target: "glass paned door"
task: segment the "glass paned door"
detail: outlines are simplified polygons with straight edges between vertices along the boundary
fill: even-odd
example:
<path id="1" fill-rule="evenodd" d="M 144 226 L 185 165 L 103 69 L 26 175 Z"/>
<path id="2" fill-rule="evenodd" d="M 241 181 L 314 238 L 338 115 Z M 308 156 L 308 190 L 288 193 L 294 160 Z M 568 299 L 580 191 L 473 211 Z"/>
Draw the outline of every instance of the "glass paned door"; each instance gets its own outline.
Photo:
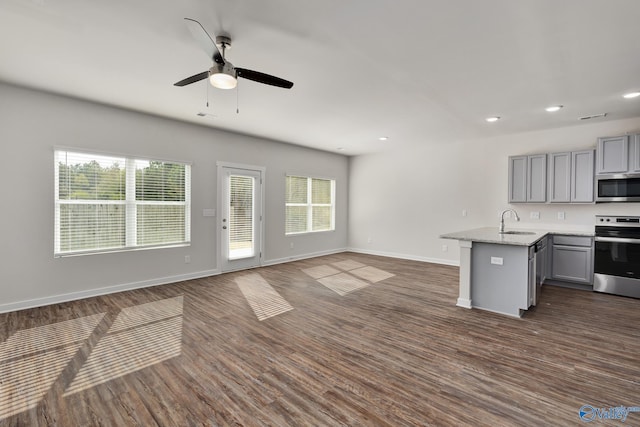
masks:
<path id="1" fill-rule="evenodd" d="M 252 177 L 237 175 L 229 175 L 230 196 L 229 207 L 228 258 L 232 260 L 255 256 L 255 240 L 254 213 L 255 209 L 254 202 L 255 179 Z"/>
<path id="2" fill-rule="evenodd" d="M 222 257 L 222 271 L 229 271 L 260 266 L 261 246 L 261 234 L 262 214 L 261 191 L 262 172 L 258 170 L 249 170 L 227 167 L 223 167 L 223 205 L 221 221 Z"/>

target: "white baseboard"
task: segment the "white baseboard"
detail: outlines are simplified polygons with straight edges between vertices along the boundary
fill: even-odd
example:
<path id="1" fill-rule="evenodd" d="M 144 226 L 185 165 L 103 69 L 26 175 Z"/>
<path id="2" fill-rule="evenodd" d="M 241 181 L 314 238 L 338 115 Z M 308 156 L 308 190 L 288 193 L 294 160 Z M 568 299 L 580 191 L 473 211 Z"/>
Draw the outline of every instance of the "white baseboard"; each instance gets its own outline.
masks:
<path id="1" fill-rule="evenodd" d="M 462 307 L 464 308 L 471 309 L 472 307 L 472 303 L 470 299 L 458 298 L 457 301 L 456 306 Z"/>
<path id="2" fill-rule="evenodd" d="M 16 311 L 49 305 L 120 292 L 173 283 L 187 280 L 218 275 L 222 272 L 218 269 L 159 278 L 75 292 L 27 300 L 4 304 L 0 304 L 0 313 Z M 267 266 L 340 253 L 349 251 L 359 253 L 403 259 L 449 265 L 459 266 L 458 262 L 448 260 L 427 258 L 410 255 L 366 250 L 355 248 L 340 248 L 329 250 L 264 261 L 262 266 Z"/>
<path id="3" fill-rule="evenodd" d="M 488 308 L 471 307 L 474 309 L 481 310 L 501 315 L 516 319 L 522 319 L 522 310 L 520 310 L 520 314 L 518 315 L 501 311 L 497 310 L 487 309 Z"/>
<path id="4" fill-rule="evenodd" d="M 268 266 L 290 262 L 295 261 L 329 255 L 331 255 L 348 251 L 347 247 L 325 251 L 323 251 L 306 254 L 299 255 L 270 260 L 265 260 L 262 264 L 262 266 Z"/>
<path id="5" fill-rule="evenodd" d="M 143 281 L 129 283 L 118 285 L 99 288 L 83 291 L 74 292 L 52 296 L 27 300 L 6 304 L 0 304 L 0 313 L 4 313 L 66 302 L 92 297 L 131 290 L 179 282 L 181 281 L 212 276 L 220 274 L 220 270 L 216 269 L 180 275 L 159 278 Z"/>
<path id="6" fill-rule="evenodd" d="M 442 259 L 423 257 L 414 255 L 394 253 L 393 252 L 375 251 L 365 249 L 355 248 L 348 248 L 347 250 L 352 252 L 372 255 L 388 257 L 402 259 L 425 262 L 447 265 L 460 267 L 459 261 Z"/>

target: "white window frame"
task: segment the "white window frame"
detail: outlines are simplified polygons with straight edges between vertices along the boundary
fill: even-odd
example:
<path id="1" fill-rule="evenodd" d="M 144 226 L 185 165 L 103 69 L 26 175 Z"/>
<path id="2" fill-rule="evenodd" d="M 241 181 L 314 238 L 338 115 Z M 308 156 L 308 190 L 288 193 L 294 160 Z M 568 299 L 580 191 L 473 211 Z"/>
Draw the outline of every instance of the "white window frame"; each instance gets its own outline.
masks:
<path id="1" fill-rule="evenodd" d="M 153 158 L 145 158 L 114 153 L 108 153 L 61 147 L 55 147 L 54 152 L 54 203 L 55 207 L 54 218 L 54 258 L 71 256 L 161 248 L 190 246 L 191 226 L 191 162 L 168 160 Z M 60 207 L 65 204 L 117 204 L 125 207 L 125 246 L 112 248 L 102 248 L 61 252 L 60 241 Z M 125 159 L 125 175 L 126 183 L 125 200 L 59 200 L 59 164 L 66 153 L 80 154 L 89 156 L 104 157 L 117 157 Z M 136 161 L 151 162 L 155 161 L 185 165 L 185 202 L 172 202 L 136 200 Z M 185 207 L 184 230 L 185 239 L 181 242 L 175 242 L 163 244 L 137 245 L 137 207 L 142 205 L 179 205 Z"/>
<path id="2" fill-rule="evenodd" d="M 335 231 L 335 194 L 336 180 L 332 178 L 314 176 L 310 176 L 302 174 L 290 173 L 285 174 L 285 182 L 288 177 L 306 178 L 307 182 L 307 203 L 287 203 L 285 194 L 285 225 L 286 223 L 286 207 L 293 206 L 307 207 L 307 230 L 298 232 L 286 232 L 286 225 L 285 228 L 285 235 L 289 236 L 313 233 L 331 232 Z M 312 183 L 313 179 L 330 181 L 331 185 L 331 204 L 317 204 L 312 203 Z M 313 207 L 325 207 L 330 205 L 331 209 L 331 223 L 329 229 L 319 230 L 313 230 Z"/>

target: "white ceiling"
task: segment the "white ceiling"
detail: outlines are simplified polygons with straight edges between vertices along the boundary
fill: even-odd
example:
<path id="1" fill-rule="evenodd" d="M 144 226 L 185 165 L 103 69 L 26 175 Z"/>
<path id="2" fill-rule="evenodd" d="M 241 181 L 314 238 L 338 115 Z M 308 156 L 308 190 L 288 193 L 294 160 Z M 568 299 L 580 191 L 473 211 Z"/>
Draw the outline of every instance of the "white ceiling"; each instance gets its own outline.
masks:
<path id="1" fill-rule="evenodd" d="M 640 0 L 270 0 L 205 0 L 158 1 L 144 0 L 1 0 L 0 5 L 0 80 L 158 115 L 307 146 L 354 155 L 407 146 L 485 137 L 578 124 L 581 116 L 608 112 L 607 120 L 640 116 L 640 98 L 624 100 L 623 93 L 640 89 Z M 233 46 L 226 56 L 234 65 L 280 76 L 296 83 L 290 91 L 240 79 L 239 86 L 240 114 L 236 114 L 236 92 L 208 88 L 206 80 L 181 88 L 172 85 L 179 80 L 208 69 L 211 64 L 184 24 L 183 17 L 197 18 L 212 35 L 224 31 L 232 36 Z M 543 109 L 552 104 L 562 104 L 566 107 L 552 115 Z M 491 125 L 483 120 L 494 114 L 503 118 Z M 197 112 L 207 112 L 218 117 L 198 117 Z M 387 142 L 377 140 L 382 135 L 391 137 Z"/>

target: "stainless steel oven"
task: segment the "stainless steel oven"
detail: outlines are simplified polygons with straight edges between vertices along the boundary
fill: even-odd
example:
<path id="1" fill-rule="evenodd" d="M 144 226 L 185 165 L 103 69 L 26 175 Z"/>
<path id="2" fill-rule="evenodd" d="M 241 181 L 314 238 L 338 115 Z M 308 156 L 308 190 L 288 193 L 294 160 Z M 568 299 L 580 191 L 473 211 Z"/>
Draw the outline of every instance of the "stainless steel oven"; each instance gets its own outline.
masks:
<path id="1" fill-rule="evenodd" d="M 594 284 L 594 291 L 609 293 L 640 298 L 640 217 L 634 216 L 596 216 L 595 237 Z"/>

